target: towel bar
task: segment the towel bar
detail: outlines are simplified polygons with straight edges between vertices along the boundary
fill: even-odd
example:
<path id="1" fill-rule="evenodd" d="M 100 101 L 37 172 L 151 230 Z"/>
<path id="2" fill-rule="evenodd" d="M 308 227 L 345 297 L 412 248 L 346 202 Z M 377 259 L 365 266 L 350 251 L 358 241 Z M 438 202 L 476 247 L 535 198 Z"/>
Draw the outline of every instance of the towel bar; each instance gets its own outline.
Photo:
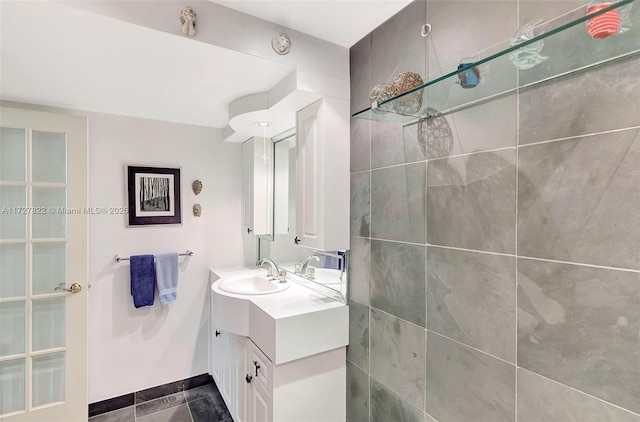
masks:
<path id="1" fill-rule="evenodd" d="M 130 259 L 130 257 L 122 257 L 119 255 L 115 255 L 113 259 L 117 262 L 125 261 Z M 193 256 L 194 254 L 194 252 L 190 250 L 187 250 L 186 253 L 181 253 L 177 255 L 181 256 Z"/>

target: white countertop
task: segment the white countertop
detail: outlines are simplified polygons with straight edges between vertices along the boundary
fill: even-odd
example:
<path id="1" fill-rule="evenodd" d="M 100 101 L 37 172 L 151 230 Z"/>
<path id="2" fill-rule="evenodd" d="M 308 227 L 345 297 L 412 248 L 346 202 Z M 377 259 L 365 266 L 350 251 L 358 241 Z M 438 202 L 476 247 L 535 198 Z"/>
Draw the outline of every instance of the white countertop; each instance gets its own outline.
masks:
<path id="1" fill-rule="evenodd" d="M 345 307 L 345 304 L 327 296 L 291 281 L 286 281 L 291 284 L 289 288 L 283 291 L 277 293 L 258 295 L 247 295 L 230 293 L 219 289 L 219 280 L 212 283 L 212 291 L 222 295 L 250 301 L 275 319 L 279 319 L 301 314 L 339 307 Z M 222 279 L 252 274 L 256 275 L 265 276 L 267 273 L 265 269 L 252 269 L 245 267 L 232 267 L 234 268 L 211 269 L 212 272 Z"/>
<path id="2" fill-rule="evenodd" d="M 254 275 L 261 276 L 266 275 L 266 269 L 252 269 L 244 267 L 210 269 L 210 276 L 212 296 L 212 317 L 216 328 L 249 337 L 276 364 L 282 363 L 341 347 L 348 345 L 348 306 L 340 301 L 291 281 L 289 289 L 271 294 L 253 295 L 235 294 L 224 291 L 219 288 L 220 281 L 228 278 Z"/>

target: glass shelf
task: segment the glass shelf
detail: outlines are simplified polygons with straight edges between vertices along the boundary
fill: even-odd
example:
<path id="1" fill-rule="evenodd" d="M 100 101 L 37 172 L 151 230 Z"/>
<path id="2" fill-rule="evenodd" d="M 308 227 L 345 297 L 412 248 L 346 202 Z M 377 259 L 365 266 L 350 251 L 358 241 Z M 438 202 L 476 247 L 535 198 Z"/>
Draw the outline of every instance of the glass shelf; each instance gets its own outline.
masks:
<path id="1" fill-rule="evenodd" d="M 425 83 L 398 96 L 380 102 L 376 105 L 354 113 L 352 117 L 389 122 L 408 123 L 433 116 L 454 112 L 512 92 L 516 90 L 640 52 L 640 4 L 631 7 L 636 0 L 622 0 L 588 15 L 586 5 L 552 20 L 532 25 L 528 38 L 516 45 L 509 40 L 485 50 L 472 58 L 463 59 L 428 75 Z M 600 39 L 594 39 L 587 33 L 587 21 L 615 9 L 623 18 L 623 25 L 631 29 Z M 512 59 L 519 54 L 532 54 L 539 53 L 540 62 L 528 69 L 518 69 Z M 406 55 L 419 54 L 418 49 L 426 47 L 419 37 Z M 480 83 L 472 87 L 474 75 L 480 74 Z M 470 77 L 465 82 L 465 75 Z"/>

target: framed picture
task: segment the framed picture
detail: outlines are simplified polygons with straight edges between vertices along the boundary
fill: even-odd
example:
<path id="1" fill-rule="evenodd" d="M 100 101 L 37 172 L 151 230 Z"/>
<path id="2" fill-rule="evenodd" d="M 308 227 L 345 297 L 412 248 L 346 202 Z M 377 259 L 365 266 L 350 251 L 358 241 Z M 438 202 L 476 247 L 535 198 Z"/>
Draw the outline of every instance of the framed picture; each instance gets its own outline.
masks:
<path id="1" fill-rule="evenodd" d="M 129 220 L 129 226 L 171 224 L 181 224 L 180 168 L 168 168 L 127 166 L 128 194 Z"/>

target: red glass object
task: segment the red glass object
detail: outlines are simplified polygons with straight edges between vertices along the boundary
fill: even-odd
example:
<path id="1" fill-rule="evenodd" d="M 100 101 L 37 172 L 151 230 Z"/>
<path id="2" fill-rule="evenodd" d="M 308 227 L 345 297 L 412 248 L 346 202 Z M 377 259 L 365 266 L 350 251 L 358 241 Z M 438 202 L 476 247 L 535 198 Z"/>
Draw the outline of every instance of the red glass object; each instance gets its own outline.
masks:
<path id="1" fill-rule="evenodd" d="M 587 21 L 587 31 L 590 36 L 595 39 L 602 39 L 618 33 L 620 31 L 621 19 L 618 8 L 594 17 Z M 610 6 L 615 3 L 603 3 L 587 7 L 587 14 L 591 14 Z"/>

